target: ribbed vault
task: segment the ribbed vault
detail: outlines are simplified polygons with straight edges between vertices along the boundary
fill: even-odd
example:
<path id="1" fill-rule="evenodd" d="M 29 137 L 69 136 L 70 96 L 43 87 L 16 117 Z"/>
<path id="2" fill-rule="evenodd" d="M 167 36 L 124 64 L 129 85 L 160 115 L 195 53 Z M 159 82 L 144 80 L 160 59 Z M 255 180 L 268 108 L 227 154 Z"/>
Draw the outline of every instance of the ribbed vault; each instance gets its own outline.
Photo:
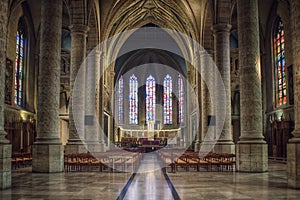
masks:
<path id="1" fill-rule="evenodd" d="M 109 16 L 105 19 L 104 31 L 102 36 L 102 40 L 106 39 L 110 37 L 128 30 L 130 30 L 142 27 L 147 24 L 154 24 L 159 27 L 169 29 L 181 33 L 198 41 L 199 32 L 196 25 L 197 24 L 191 8 L 186 0 L 181 1 L 165 0 L 161 1 L 155 0 L 144 0 L 134 1 L 120 0 L 115 2 L 109 13 Z M 184 40 L 179 36 L 172 36 L 182 51 L 185 58 L 189 57 L 190 59 L 193 54 L 193 46 L 191 42 Z M 130 35 L 128 35 L 118 39 L 113 43 L 106 47 L 106 55 L 109 57 L 119 51 Z"/>

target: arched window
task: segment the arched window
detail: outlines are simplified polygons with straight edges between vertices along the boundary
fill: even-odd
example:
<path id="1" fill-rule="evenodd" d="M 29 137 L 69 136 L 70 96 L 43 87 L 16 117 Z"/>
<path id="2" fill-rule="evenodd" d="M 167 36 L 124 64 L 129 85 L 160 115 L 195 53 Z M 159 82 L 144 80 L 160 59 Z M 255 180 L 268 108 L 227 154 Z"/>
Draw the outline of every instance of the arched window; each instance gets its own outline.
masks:
<path id="1" fill-rule="evenodd" d="M 25 61 L 26 63 L 25 57 L 27 49 L 27 43 L 28 45 L 27 39 L 26 28 L 25 23 L 23 18 L 21 18 L 18 24 L 18 28 L 16 36 L 16 53 L 15 66 L 15 70 L 14 95 L 14 103 L 22 107 L 24 106 L 24 79 Z"/>
<path id="2" fill-rule="evenodd" d="M 136 75 L 132 75 L 130 78 L 129 87 L 130 87 L 129 100 L 129 123 L 132 124 L 138 124 L 138 82 L 137 77 L 134 76 Z"/>
<path id="3" fill-rule="evenodd" d="M 71 51 L 71 34 L 69 30 L 64 29 L 62 30 L 61 43 L 61 47 L 62 49 L 66 49 L 70 51 Z"/>
<path id="4" fill-rule="evenodd" d="M 119 124 L 124 124 L 124 80 L 122 75 L 119 80 L 118 89 L 118 118 Z"/>
<path id="5" fill-rule="evenodd" d="M 152 121 L 154 124 L 155 118 L 155 114 L 156 96 L 156 92 L 155 87 L 156 85 L 154 77 L 152 77 L 151 75 L 147 78 L 146 83 L 146 120 L 147 122 Z"/>
<path id="6" fill-rule="evenodd" d="M 164 79 L 164 92 L 163 96 L 164 100 L 164 124 L 172 124 L 172 79 L 170 75 L 167 75 Z"/>
<path id="7" fill-rule="evenodd" d="M 184 96 L 183 83 L 182 76 L 180 75 L 178 75 L 178 122 L 179 124 L 184 122 Z"/>
<path id="8" fill-rule="evenodd" d="M 274 61 L 275 67 L 274 65 L 275 83 L 275 102 L 276 106 L 280 106 L 286 104 L 287 100 L 287 72 L 285 58 L 285 42 L 284 27 L 281 18 L 278 18 L 274 31 L 273 39 L 274 43 L 273 45 L 274 51 Z"/>

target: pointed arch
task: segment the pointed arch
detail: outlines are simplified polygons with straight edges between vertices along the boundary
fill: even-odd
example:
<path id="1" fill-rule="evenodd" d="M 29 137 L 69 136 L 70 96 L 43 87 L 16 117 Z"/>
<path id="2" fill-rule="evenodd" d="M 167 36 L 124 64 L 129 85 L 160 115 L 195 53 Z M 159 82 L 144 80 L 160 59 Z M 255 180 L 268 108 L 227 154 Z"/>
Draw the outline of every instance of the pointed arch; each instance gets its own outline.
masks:
<path id="1" fill-rule="evenodd" d="M 16 36 L 16 52 L 14 76 L 14 103 L 19 106 L 24 107 L 24 82 L 26 59 L 26 54 L 28 50 L 28 34 L 26 24 L 24 19 L 22 16 L 19 21 Z"/>
<path id="2" fill-rule="evenodd" d="M 179 73 L 178 78 L 178 124 L 184 123 L 184 89 L 182 76 Z"/>
<path id="3" fill-rule="evenodd" d="M 275 92 L 274 90 L 275 98 L 275 102 L 276 106 L 286 105 L 287 101 L 287 70 L 285 56 L 285 37 L 284 26 L 281 18 L 279 17 L 278 17 L 275 24 L 273 32 L 273 52 L 274 66 L 274 70 Z"/>
<path id="4" fill-rule="evenodd" d="M 119 124 L 124 124 L 124 79 L 122 75 L 119 80 L 118 89 L 118 120 Z"/>
<path id="5" fill-rule="evenodd" d="M 129 124 L 132 124 L 137 125 L 138 123 L 138 81 L 137 77 L 133 74 L 130 78 L 129 83 L 130 90 L 129 95 Z"/>
<path id="6" fill-rule="evenodd" d="M 172 124 L 172 116 L 173 112 L 172 111 L 172 77 L 168 74 L 164 79 L 163 87 L 164 87 L 163 97 L 164 107 L 164 124 Z"/>
<path id="7" fill-rule="evenodd" d="M 146 122 L 153 121 L 153 124 L 155 121 L 155 114 L 156 96 L 156 85 L 155 78 L 151 75 L 147 78 L 146 83 Z"/>

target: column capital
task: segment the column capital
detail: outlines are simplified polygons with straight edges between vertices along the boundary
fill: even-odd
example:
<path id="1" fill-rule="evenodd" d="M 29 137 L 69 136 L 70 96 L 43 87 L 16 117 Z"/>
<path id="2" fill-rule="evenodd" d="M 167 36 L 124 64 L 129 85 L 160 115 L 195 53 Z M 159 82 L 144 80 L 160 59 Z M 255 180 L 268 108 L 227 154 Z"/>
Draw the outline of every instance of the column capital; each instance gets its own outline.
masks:
<path id="1" fill-rule="evenodd" d="M 97 49 L 93 50 L 95 51 L 95 55 L 100 56 L 101 56 L 101 50 Z"/>
<path id="2" fill-rule="evenodd" d="M 204 49 L 204 47 L 202 51 L 201 49 L 199 52 L 199 57 L 202 58 L 200 57 L 212 56 L 214 53 L 213 49 Z"/>
<path id="3" fill-rule="evenodd" d="M 69 27 L 69 28 L 71 31 L 71 33 L 78 33 L 87 34 L 90 28 L 89 27 L 89 26 L 82 24 L 71 24 Z"/>
<path id="4" fill-rule="evenodd" d="M 0 130 L 0 144 L 8 144 L 11 142 L 5 137 L 7 134 L 8 133 L 4 130 Z"/>
<path id="5" fill-rule="evenodd" d="M 292 133 L 294 137 L 289 140 L 290 143 L 296 142 L 300 143 L 300 131 L 298 130 L 294 130 Z"/>
<path id="6" fill-rule="evenodd" d="M 100 58 L 101 54 L 101 51 L 95 48 L 95 49 L 90 52 L 89 53 L 87 56 L 89 58 L 96 58 L 94 59 Z"/>
<path id="7" fill-rule="evenodd" d="M 194 56 L 194 61 L 199 61 L 201 56 L 202 52 L 200 49 L 199 51 L 195 52 L 193 58 Z"/>
<path id="8" fill-rule="evenodd" d="M 227 32 L 229 33 L 232 27 L 232 25 L 225 23 L 221 23 L 217 24 L 214 24 L 212 28 L 212 29 L 214 33 L 214 34 L 220 32 Z"/>

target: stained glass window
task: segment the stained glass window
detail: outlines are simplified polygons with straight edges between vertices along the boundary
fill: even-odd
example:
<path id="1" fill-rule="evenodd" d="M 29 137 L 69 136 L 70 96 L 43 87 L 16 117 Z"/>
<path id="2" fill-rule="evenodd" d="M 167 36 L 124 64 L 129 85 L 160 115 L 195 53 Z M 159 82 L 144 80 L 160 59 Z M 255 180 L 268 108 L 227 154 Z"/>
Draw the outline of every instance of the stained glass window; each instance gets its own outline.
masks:
<path id="1" fill-rule="evenodd" d="M 119 80 L 118 89 L 118 118 L 119 124 L 124 124 L 124 80 L 122 75 Z"/>
<path id="2" fill-rule="evenodd" d="M 23 106 L 23 94 L 24 84 L 23 86 L 24 78 L 24 71 L 25 57 L 26 41 L 26 37 L 24 28 L 24 24 L 23 20 L 19 20 L 18 28 L 16 36 L 16 50 L 15 69 L 15 78 L 14 87 L 15 85 L 14 92 L 14 101 L 16 105 Z"/>
<path id="3" fill-rule="evenodd" d="M 170 75 L 167 75 L 164 79 L 164 91 L 163 95 L 164 105 L 164 124 L 172 124 L 172 79 Z"/>
<path id="4" fill-rule="evenodd" d="M 130 77 L 129 84 L 130 89 L 129 94 L 129 123 L 132 124 L 138 124 L 138 81 L 137 77 L 134 76 L 136 75 L 133 75 Z"/>
<path id="5" fill-rule="evenodd" d="M 275 85 L 276 105 L 278 106 L 286 104 L 287 100 L 287 73 L 285 59 L 285 40 L 284 29 L 283 24 L 281 18 L 279 18 L 275 27 L 274 34 L 274 53 L 275 73 Z"/>
<path id="6" fill-rule="evenodd" d="M 146 83 L 146 120 L 147 122 L 150 121 L 154 122 L 155 120 L 155 114 L 156 96 L 156 88 L 155 90 L 156 85 L 154 77 L 152 77 L 151 75 L 147 78 Z"/>
<path id="7" fill-rule="evenodd" d="M 178 122 L 179 124 L 184 122 L 184 96 L 183 83 L 182 76 L 180 75 L 178 75 Z"/>
<path id="8" fill-rule="evenodd" d="M 64 29 L 62 30 L 61 43 L 61 48 L 63 49 L 67 49 L 67 50 L 71 51 L 71 32 L 68 30 Z"/>

